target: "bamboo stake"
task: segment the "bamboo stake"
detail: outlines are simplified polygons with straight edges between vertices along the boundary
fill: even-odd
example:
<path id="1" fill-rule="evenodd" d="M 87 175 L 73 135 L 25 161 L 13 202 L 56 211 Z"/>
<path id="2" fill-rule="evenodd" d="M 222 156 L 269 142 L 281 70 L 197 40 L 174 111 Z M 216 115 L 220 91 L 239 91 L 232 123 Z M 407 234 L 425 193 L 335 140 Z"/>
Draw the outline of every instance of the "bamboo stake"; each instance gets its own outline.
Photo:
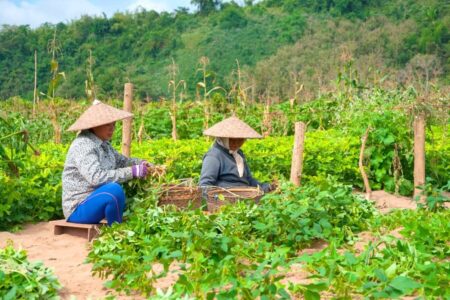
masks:
<path id="1" fill-rule="evenodd" d="M 35 50 L 34 57 L 35 61 L 34 68 L 34 85 L 33 102 L 33 110 L 32 114 L 33 120 L 35 117 L 36 111 L 37 93 L 37 50 Z"/>
<path id="2" fill-rule="evenodd" d="M 418 197 L 420 198 L 420 202 L 424 202 L 425 195 L 421 195 L 421 191 L 418 187 L 425 185 L 425 122 L 425 117 L 424 113 L 420 113 L 415 117 L 413 126 L 414 128 L 414 190 L 414 198 Z"/>
<path id="3" fill-rule="evenodd" d="M 301 122 L 295 122 L 295 132 L 293 152 L 292 159 L 291 172 L 290 179 L 293 184 L 300 187 L 302 171 L 303 163 L 303 159 L 304 143 L 306 127 L 305 123 Z"/>
<path id="4" fill-rule="evenodd" d="M 364 186 L 366 194 L 366 199 L 370 199 L 372 190 L 371 189 L 369 182 L 368 177 L 365 171 L 363 163 L 364 155 L 365 148 L 369 132 L 371 130 L 370 125 L 366 130 L 364 134 L 361 139 L 361 146 L 359 160 L 359 167 L 364 184 Z"/>
<path id="5" fill-rule="evenodd" d="M 400 183 L 400 178 L 402 170 L 402 168 L 400 158 L 398 152 L 398 148 L 399 148 L 397 143 L 395 143 L 394 146 L 394 152 L 393 165 L 393 169 L 395 188 L 395 195 L 399 195 Z"/>
<path id="6" fill-rule="evenodd" d="M 131 153 L 131 139 L 132 119 L 130 118 L 123 120 L 123 125 L 122 148 L 122 154 L 125 156 L 130 157 Z M 132 112 L 133 87 L 133 83 L 126 83 L 124 87 L 124 110 L 128 112 Z"/>

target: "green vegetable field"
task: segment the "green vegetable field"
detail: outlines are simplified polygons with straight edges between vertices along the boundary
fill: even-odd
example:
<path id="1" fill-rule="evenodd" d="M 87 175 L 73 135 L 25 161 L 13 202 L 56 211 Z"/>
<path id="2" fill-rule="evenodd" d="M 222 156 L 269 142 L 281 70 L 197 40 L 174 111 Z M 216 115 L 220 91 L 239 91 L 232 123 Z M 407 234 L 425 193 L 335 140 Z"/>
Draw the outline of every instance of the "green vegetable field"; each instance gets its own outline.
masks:
<path id="1" fill-rule="evenodd" d="M 132 155 L 166 166 L 166 176 L 129 182 L 124 185 L 128 196 L 125 223 L 102 229 L 100 237 L 93 242 L 87 261 L 92 264 L 92 274 L 105 279 L 105 286 L 121 295 L 141 295 L 154 299 L 233 299 L 281 299 L 342 297 L 395 298 L 406 296 L 446 298 L 450 296 L 448 281 L 450 272 L 448 236 L 449 226 L 445 192 L 449 190 L 449 160 L 448 123 L 443 122 L 439 111 L 430 116 L 426 144 L 427 183 L 424 187 L 425 203 L 415 210 L 397 210 L 383 215 L 375 206 L 354 191 L 364 189 L 358 166 L 360 137 L 368 123 L 372 126 L 365 154 L 371 188 L 411 196 L 413 191 L 413 164 L 411 119 L 406 112 L 393 112 L 392 107 L 414 98 L 394 91 L 372 90 L 346 104 L 339 95 L 298 105 L 294 114 L 282 103 L 271 108 L 278 115 L 285 115 L 285 125 L 274 123 L 272 134 L 264 139 L 249 141 L 243 147 L 255 177 L 263 181 L 277 180 L 280 188 L 265 196 L 258 205 L 245 201 L 225 208 L 215 214 L 205 214 L 202 209 L 180 211 L 170 207 L 157 207 L 157 193 L 161 184 L 183 178 L 198 180 L 203 156 L 213 141 L 200 136 L 203 118 L 201 109 L 187 118 L 186 111 L 194 109 L 189 105 L 179 107 L 180 134 L 186 125 L 186 135 L 174 142 L 170 137 L 170 118 L 166 107 L 154 104 L 144 105 L 138 108 L 143 113 L 135 119 L 135 128 L 143 122 L 146 134 L 142 141 L 132 143 Z M 17 112 L 2 116 L 2 135 L 6 137 L 2 147 L 1 198 L 0 213 L 2 230 L 20 230 L 25 223 L 61 218 L 61 174 L 69 143 L 56 144 L 52 142 L 52 126 L 30 117 L 31 105 L 22 99 L 2 102 L 5 111 L 12 108 Z M 298 188 L 289 183 L 289 176 L 293 143 L 292 125 L 295 120 L 310 120 L 305 140 L 302 186 Z M 261 107 L 255 104 L 247 111 L 239 106 L 229 106 L 257 129 Z M 20 290 L 12 290 L 14 278 L 2 269 L 1 276 L 8 278 L 1 291 L 20 294 Z M 305 255 L 301 250 L 313 246 L 318 241 L 325 241 L 326 247 Z M 308 274 L 303 280 L 289 280 L 293 271 L 299 268 Z M 401 175 L 395 179 L 393 163 L 396 154 L 401 164 Z M 157 280 L 169 280 L 171 285 L 164 289 L 159 288 Z M 120 133 L 118 129 L 112 143 L 119 149 Z M 62 139 L 69 141 L 73 136 L 65 132 Z M 65 100 L 58 100 L 61 106 L 73 104 Z M 16 255 L 10 247 L 3 255 Z M 377 105 L 379 113 L 367 113 Z M 15 174 L 11 164 L 16 165 L 19 175 Z M 27 140 L 20 131 L 27 129 Z M 38 112 L 44 120 L 46 112 Z M 315 114 L 311 113 L 311 107 L 316 107 Z"/>
<path id="2" fill-rule="evenodd" d="M 65 23 L 45 23 L 39 26 L 1 24 L 0 39 L 0 300 L 15 299 L 262 299 L 450 299 L 450 87 L 449 83 L 450 15 L 446 1 L 361 1 L 357 0 L 299 1 L 294 0 L 232 1 L 188 1 L 194 11 L 180 7 L 171 12 L 139 9 L 102 16 L 86 15 Z M 101 226 L 92 242 L 74 234 L 53 235 L 53 221 L 63 219 L 63 173 L 70 146 L 78 134 L 67 130 L 97 99 L 121 110 L 127 97 L 132 98 L 131 157 L 143 159 L 163 169 L 142 179 L 129 169 L 132 179 L 122 183 L 126 198 L 123 223 Z M 187 180 L 198 187 L 204 155 L 215 141 L 202 131 L 231 116 L 240 118 L 264 137 L 245 141 L 242 149 L 254 177 L 275 187 L 258 201 L 245 199 L 209 212 L 205 196 L 200 208 L 179 209 L 173 205 L 158 205 L 165 186 Z M 305 125 L 300 184 L 295 184 L 292 173 L 298 121 Z M 121 153 L 126 125 L 120 119 L 109 142 Z M 125 89 L 134 83 L 133 96 Z"/>

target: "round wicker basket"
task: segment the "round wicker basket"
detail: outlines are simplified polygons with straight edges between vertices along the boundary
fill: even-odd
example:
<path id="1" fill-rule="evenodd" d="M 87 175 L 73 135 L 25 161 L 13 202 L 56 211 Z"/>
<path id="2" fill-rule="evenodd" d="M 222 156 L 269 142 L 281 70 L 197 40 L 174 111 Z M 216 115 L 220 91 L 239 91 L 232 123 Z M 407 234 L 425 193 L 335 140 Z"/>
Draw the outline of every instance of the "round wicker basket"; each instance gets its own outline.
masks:
<path id="1" fill-rule="evenodd" d="M 258 203 L 260 199 L 264 194 L 264 193 L 260 188 L 256 187 L 246 187 L 224 188 L 216 187 L 211 189 L 207 193 L 207 205 L 208 211 L 213 212 L 217 211 L 223 205 L 236 203 L 238 201 L 246 199 L 250 199 Z"/>
<path id="2" fill-rule="evenodd" d="M 201 189 L 197 186 L 185 186 L 178 184 L 166 184 L 162 186 L 162 190 L 159 197 L 158 204 L 159 206 L 168 205 L 172 204 L 176 206 L 180 209 L 188 208 L 191 202 L 193 208 L 200 208 L 201 206 L 202 194 Z"/>

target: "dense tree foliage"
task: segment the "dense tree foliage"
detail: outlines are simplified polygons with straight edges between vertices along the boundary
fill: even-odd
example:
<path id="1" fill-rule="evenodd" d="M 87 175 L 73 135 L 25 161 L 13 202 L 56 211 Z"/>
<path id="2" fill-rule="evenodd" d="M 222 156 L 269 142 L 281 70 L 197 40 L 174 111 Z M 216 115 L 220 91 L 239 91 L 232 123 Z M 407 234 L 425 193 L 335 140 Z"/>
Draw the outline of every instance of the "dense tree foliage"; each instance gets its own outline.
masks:
<path id="1" fill-rule="evenodd" d="M 84 98 L 89 50 L 93 57 L 92 72 L 98 97 L 120 97 L 124 82 L 131 81 L 136 85 L 135 95 L 141 99 L 158 99 L 168 95 L 169 67 L 173 58 L 179 67 L 179 78 L 186 81 L 189 97 L 195 98 L 197 84 L 203 76 L 198 71 L 200 57 L 208 57 L 210 62 L 207 67 L 209 84 L 232 90 L 240 80 L 241 88 L 253 93 L 252 98 L 274 95 L 283 98 L 290 97 L 297 81 L 305 84 L 305 92 L 317 91 L 351 61 L 363 81 L 372 80 L 375 72 L 391 75 L 391 80 L 401 84 L 405 78 L 417 77 L 417 69 L 426 75 L 427 80 L 434 77 L 449 82 L 450 14 L 443 0 L 418 1 L 414 0 L 378 1 L 358 0 L 286 0 L 280 1 L 268 0 L 259 2 L 245 1 L 243 8 L 232 1 L 203 0 L 191 2 L 199 9 L 193 13 L 181 8 L 172 13 L 141 10 L 133 12 L 119 12 L 109 18 L 105 16 L 84 16 L 68 23 L 44 24 L 35 29 L 25 26 L 3 26 L 0 32 L 0 100 L 19 95 L 29 99 L 33 98 L 34 74 L 34 52 L 37 51 L 38 90 L 45 93 L 51 78 L 49 44 L 56 30 L 56 53 L 60 72 L 64 72 L 66 79 L 58 86 L 57 95 L 66 98 Z M 241 78 L 237 79 L 238 63 L 240 71 Z"/>
<path id="2" fill-rule="evenodd" d="M 191 3 L 197 6 L 198 8 L 199 13 L 203 14 L 207 14 L 213 11 L 215 11 L 221 2 L 222 1 L 216 0 L 191 0 Z"/>

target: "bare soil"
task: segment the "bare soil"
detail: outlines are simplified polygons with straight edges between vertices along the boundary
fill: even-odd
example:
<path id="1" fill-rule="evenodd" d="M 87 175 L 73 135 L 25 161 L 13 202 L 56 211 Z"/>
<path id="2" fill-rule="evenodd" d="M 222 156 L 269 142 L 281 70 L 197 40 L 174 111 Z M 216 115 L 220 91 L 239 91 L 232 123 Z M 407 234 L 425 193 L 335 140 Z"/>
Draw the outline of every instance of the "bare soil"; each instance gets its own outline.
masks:
<path id="1" fill-rule="evenodd" d="M 65 234 L 59 235 L 53 235 L 53 225 L 47 222 L 27 225 L 18 233 L 0 232 L 0 247 L 4 247 L 8 240 L 12 240 L 15 248 L 26 249 L 29 261 L 42 261 L 44 265 L 52 269 L 63 287 L 60 292 L 61 299 L 71 299 L 72 295 L 79 299 L 101 299 L 114 292 L 103 287 L 103 280 L 97 277 L 93 277 L 91 274 L 92 265 L 84 263 L 88 253 L 90 244 L 85 238 Z M 139 299 L 135 297 L 127 297 L 122 295 L 118 299 Z"/>
<path id="2" fill-rule="evenodd" d="M 395 209 L 415 209 L 417 206 L 416 202 L 411 198 L 403 196 L 395 195 L 386 192 L 382 190 L 378 191 L 373 191 L 370 198 L 375 204 L 376 207 L 383 213 L 387 213 Z"/>

